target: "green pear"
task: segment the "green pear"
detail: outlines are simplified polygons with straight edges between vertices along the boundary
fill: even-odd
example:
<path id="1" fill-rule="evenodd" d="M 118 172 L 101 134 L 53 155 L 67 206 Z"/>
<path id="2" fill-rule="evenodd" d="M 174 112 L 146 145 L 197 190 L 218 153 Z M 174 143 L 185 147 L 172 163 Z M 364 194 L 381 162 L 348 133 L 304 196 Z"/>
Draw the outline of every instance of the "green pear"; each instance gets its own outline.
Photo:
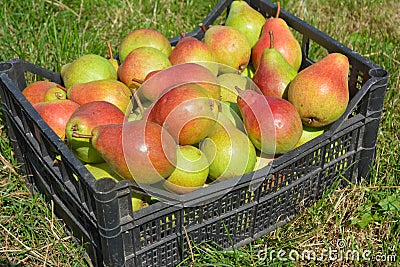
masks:
<path id="1" fill-rule="evenodd" d="M 106 162 L 101 162 L 103 163 L 88 163 L 84 164 L 84 165 L 93 176 L 96 180 L 103 178 L 112 178 L 118 182 L 124 179 L 116 173 L 115 172 Z"/>
<path id="2" fill-rule="evenodd" d="M 246 89 L 250 89 L 252 87 L 252 83 L 253 83 L 251 79 L 244 75 L 242 75 L 237 72 L 232 73 L 228 72 L 229 73 L 224 73 L 218 76 L 217 79 L 220 85 L 221 89 L 221 101 L 227 101 L 236 103 L 238 94 L 237 90 L 235 88 L 236 86 L 244 90 Z"/>
<path id="3" fill-rule="evenodd" d="M 142 119 L 143 114 L 146 109 L 153 103 L 149 101 L 143 101 L 145 102 L 141 102 L 142 107 L 137 107 L 128 115 L 127 120 L 128 121 L 138 120 Z M 142 109 L 143 107 L 143 111 Z"/>
<path id="4" fill-rule="evenodd" d="M 44 95 L 44 102 L 46 102 L 54 100 L 62 100 L 67 98 L 67 94 L 66 89 L 58 85 L 57 86 L 47 89 Z"/>
<path id="5" fill-rule="evenodd" d="M 273 32 L 271 29 L 270 34 L 270 47 L 265 49 L 264 50 L 261 57 L 259 66 L 256 71 L 253 77 L 253 80 L 263 94 L 263 95 L 268 96 L 282 98 L 287 99 L 287 89 L 289 84 L 294 78 L 297 74 L 297 70 L 292 67 L 286 60 L 279 51 L 274 48 L 274 41 Z"/>
<path id="6" fill-rule="evenodd" d="M 70 66 L 71 66 L 72 62 L 69 62 L 61 66 L 60 73 L 61 77 L 64 77 L 66 73 Z"/>
<path id="7" fill-rule="evenodd" d="M 243 71 L 247 66 L 250 60 L 251 51 L 251 47 L 249 42 L 246 37 L 242 32 L 235 28 L 230 26 L 222 25 L 211 26 L 205 33 L 204 38 L 204 43 L 209 47 L 213 54 L 217 62 L 226 65 L 228 69 L 232 68 L 239 71 Z"/>
<path id="8" fill-rule="evenodd" d="M 94 163 L 88 163 L 84 165 L 93 176 L 96 180 L 103 178 L 112 178 L 118 182 L 122 180 L 123 180 L 123 178 L 114 172 L 110 166 L 105 162 L 100 163 L 92 164 Z M 136 211 L 142 208 L 147 206 L 150 201 L 150 197 L 143 194 L 141 194 L 137 192 L 132 192 L 132 196 L 131 198 L 133 211 Z"/>
<path id="9" fill-rule="evenodd" d="M 140 29 L 136 29 L 131 32 L 125 36 L 120 45 L 119 50 L 119 58 L 121 63 L 123 63 L 130 52 L 137 48 L 142 47 L 152 47 L 161 51 L 167 58 L 170 54 L 172 49 L 168 39 L 163 34 L 158 31 L 153 29 L 142 28 Z"/>
<path id="10" fill-rule="evenodd" d="M 251 79 L 252 79 L 254 75 L 256 70 L 255 69 L 252 63 L 250 62 L 246 68 L 242 71 L 242 74 L 250 78 Z"/>
<path id="11" fill-rule="evenodd" d="M 251 7 L 246 1 L 233 1 L 231 4 L 227 19 L 226 20 L 225 25 L 234 27 L 243 32 L 252 47 L 253 47 L 259 38 L 261 33 L 262 28 L 266 20 L 264 16 L 256 10 Z"/>
<path id="12" fill-rule="evenodd" d="M 264 153 L 257 149 L 256 152 L 256 162 L 254 167 L 254 171 L 259 170 L 267 166 L 268 164 L 274 160 L 274 156 L 273 158 L 271 155 Z"/>
<path id="13" fill-rule="evenodd" d="M 300 146 L 311 140 L 324 133 L 324 129 L 320 128 L 312 127 L 303 125 L 303 131 L 299 141 L 298 142 L 295 147 L 295 148 Z"/>
<path id="14" fill-rule="evenodd" d="M 179 194 L 184 194 L 195 190 L 199 188 L 203 187 L 207 179 L 209 172 L 209 163 L 205 155 L 202 151 L 195 147 L 190 145 L 186 145 L 177 147 L 177 160 L 175 169 L 167 179 L 163 185 L 166 188 L 171 191 L 175 192 Z"/>
<path id="15" fill-rule="evenodd" d="M 61 76 L 63 80 L 64 85 L 67 89 L 76 84 L 85 83 L 92 81 L 106 79 L 110 79 L 117 80 L 117 73 L 113 65 L 105 58 L 101 56 L 93 54 L 87 54 L 80 57 L 74 61 L 65 65 L 61 69 Z"/>
<path id="16" fill-rule="evenodd" d="M 230 102 L 226 101 L 221 101 L 221 111 L 218 115 L 218 117 L 221 116 L 225 116 L 232 122 L 234 126 L 243 132 L 245 132 L 245 130 L 243 122 L 240 116 L 240 111 L 238 107 L 237 103 Z"/>
<path id="17" fill-rule="evenodd" d="M 209 170 L 209 177 L 213 179 L 223 180 L 239 176 L 249 172 L 253 171 L 256 161 L 256 154 L 255 147 L 245 133 L 236 128 L 230 120 L 226 116 L 219 114 L 215 130 L 207 137 L 200 142 L 199 147 L 201 151 L 203 151 L 210 163 Z"/>

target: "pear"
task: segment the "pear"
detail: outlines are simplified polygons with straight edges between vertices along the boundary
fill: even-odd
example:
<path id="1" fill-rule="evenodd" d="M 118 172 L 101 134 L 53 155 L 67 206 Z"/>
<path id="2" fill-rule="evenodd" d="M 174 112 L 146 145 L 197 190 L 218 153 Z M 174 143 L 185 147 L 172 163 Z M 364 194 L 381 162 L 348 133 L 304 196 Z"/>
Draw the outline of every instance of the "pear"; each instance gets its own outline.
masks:
<path id="1" fill-rule="evenodd" d="M 45 80 L 46 81 L 36 81 L 31 83 L 25 87 L 22 91 L 22 93 L 29 102 L 33 105 L 37 103 L 44 102 L 52 100 L 61 99 L 66 99 L 66 92 L 65 94 L 66 89 L 54 82 L 49 81 Z"/>
<path id="2" fill-rule="evenodd" d="M 149 206 L 151 201 L 151 197 L 137 192 L 132 192 L 131 202 L 132 204 L 132 210 L 135 211 L 136 211 Z"/>
<path id="3" fill-rule="evenodd" d="M 252 79 L 254 75 L 256 70 L 255 69 L 252 63 L 250 61 L 248 65 L 242 72 L 242 74 L 250 78 L 251 79 Z"/>
<path id="4" fill-rule="evenodd" d="M 221 101 L 220 104 L 221 110 L 219 114 L 218 112 L 218 116 L 222 116 L 221 113 L 232 122 L 234 126 L 243 132 L 245 132 L 243 122 L 240 116 L 240 111 L 236 102 Z"/>
<path id="5" fill-rule="evenodd" d="M 259 38 L 261 33 L 262 28 L 266 20 L 264 16 L 256 10 L 251 7 L 246 1 L 233 1 L 231 4 L 227 19 L 226 20 L 225 25 L 234 27 L 244 33 L 249 42 L 251 47 L 253 47 Z"/>
<path id="6" fill-rule="evenodd" d="M 80 57 L 74 61 L 65 65 L 61 69 L 61 76 L 63 80 L 64 85 L 67 89 L 76 84 L 90 82 L 90 81 L 106 79 L 112 79 L 117 80 L 117 73 L 113 65 L 105 58 L 101 56 L 93 54 L 87 54 Z"/>
<path id="7" fill-rule="evenodd" d="M 256 171 L 261 169 L 267 166 L 268 164 L 274 160 L 274 157 L 268 154 L 264 153 L 257 149 L 256 152 L 256 163 L 254 169 L 254 171 Z"/>
<path id="8" fill-rule="evenodd" d="M 92 129 L 91 136 L 86 136 L 91 139 L 91 144 L 102 157 L 107 164 L 119 175 L 126 179 L 134 180 L 136 183 L 151 184 L 161 181 L 172 173 L 176 165 L 176 157 L 177 145 L 166 129 L 154 123 L 141 120 L 134 121 L 117 124 L 100 125 Z"/>
<path id="9" fill-rule="evenodd" d="M 201 65 L 207 68 L 217 77 L 218 71 L 218 65 L 215 60 L 212 52 L 205 43 L 199 40 L 192 36 L 186 36 L 183 32 L 181 35 L 182 37 L 172 51 L 169 57 L 170 60 L 173 65 L 176 65 L 189 62 L 193 62 Z"/>
<path id="10" fill-rule="evenodd" d="M 199 188 L 203 187 L 207 179 L 209 172 L 209 163 L 205 155 L 202 151 L 195 147 L 190 145 L 178 146 L 176 167 L 175 169 L 163 184 L 164 187 L 171 191 L 175 192 L 179 194 L 184 194 L 195 190 Z"/>
<path id="11" fill-rule="evenodd" d="M 299 141 L 298 142 L 295 147 L 297 148 L 298 147 L 304 144 L 320 135 L 324 133 L 324 129 L 323 128 L 319 128 L 307 126 L 303 125 L 303 131 Z"/>
<path id="12" fill-rule="evenodd" d="M 218 76 L 217 79 L 221 87 L 221 101 L 227 101 L 236 103 L 237 101 L 238 91 L 234 88 L 237 86 L 240 88 L 245 89 L 249 89 L 252 87 L 252 83 L 253 83 L 251 79 L 237 72 L 231 73 L 227 72 L 229 73 L 224 73 Z"/>
<path id="13" fill-rule="evenodd" d="M 112 178 L 118 182 L 119 181 L 123 180 L 123 178 L 114 172 L 110 166 L 105 162 L 101 162 L 103 163 L 92 164 L 88 163 L 84 165 L 93 176 L 96 180 L 103 178 Z M 136 211 L 142 209 L 142 208 L 147 206 L 150 201 L 150 197 L 140 193 L 136 192 L 132 192 L 131 203 L 132 201 L 132 207 L 133 211 Z"/>
<path id="14" fill-rule="evenodd" d="M 279 51 L 274 48 L 274 37 L 273 32 L 274 31 L 270 30 L 270 48 L 266 48 L 263 52 L 261 57 L 260 64 L 255 73 L 253 77 L 253 81 L 264 95 L 267 96 L 277 97 L 287 99 L 287 89 L 288 85 L 294 78 L 297 74 L 297 70 L 292 67 L 286 60 Z"/>
<path id="15" fill-rule="evenodd" d="M 279 18 L 280 12 L 280 5 L 278 1 L 278 6 L 276 16 L 267 19 L 264 25 L 259 39 L 252 49 L 252 53 L 251 60 L 256 70 L 259 66 L 264 49 L 269 48 L 270 46 L 270 36 L 269 32 L 271 29 L 274 33 L 274 48 L 279 51 L 282 55 L 293 68 L 297 71 L 299 70 L 302 60 L 302 53 L 301 48 L 299 43 L 291 31 L 284 19 Z"/>
<path id="16" fill-rule="evenodd" d="M 168 58 L 161 50 L 151 47 L 139 47 L 130 52 L 122 63 L 118 69 L 118 77 L 120 81 L 127 85 L 130 89 L 134 89 L 138 88 L 141 84 L 139 81 L 143 82 L 148 74 L 153 71 L 160 70 L 170 67 L 172 65 Z"/>
<path id="17" fill-rule="evenodd" d="M 149 101 L 143 101 L 145 102 L 141 102 L 141 108 L 140 106 L 136 107 L 129 115 L 128 114 L 127 121 L 139 120 L 142 119 L 143 114 L 148 107 L 153 103 Z"/>
<path id="18" fill-rule="evenodd" d="M 69 62 L 61 66 L 60 73 L 61 77 L 64 77 L 67 71 L 72 64 L 72 62 Z"/>
<path id="19" fill-rule="evenodd" d="M 276 154 L 283 154 L 293 149 L 302 135 L 302 123 L 299 115 L 296 109 L 289 101 L 279 98 L 265 96 L 252 90 L 246 90 L 239 93 L 238 101 L 238 105 L 242 115 L 245 128 L 248 135 L 255 147 L 262 152 L 272 156 Z"/>
<path id="20" fill-rule="evenodd" d="M 35 109 L 52 130 L 59 136 L 61 140 L 65 139 L 66 126 L 72 114 L 79 108 L 79 104 L 71 100 L 67 99 L 57 99 L 53 100 L 44 102 L 40 102 L 33 105 Z"/>
<path id="21" fill-rule="evenodd" d="M 216 76 L 207 68 L 193 62 L 187 62 L 176 65 L 170 67 L 156 72 L 152 72 L 147 75 L 144 82 L 141 85 L 138 91 L 149 101 L 154 101 L 166 89 L 175 87 L 180 84 L 187 83 L 195 83 L 201 86 L 205 89 L 209 97 L 215 99 L 219 100 L 221 96 L 221 90 Z"/>
<path id="22" fill-rule="evenodd" d="M 117 80 L 106 79 L 104 80 L 98 80 L 74 85 L 68 89 L 67 94 L 68 99 L 72 100 L 81 105 L 94 101 L 105 101 L 115 105 L 125 114 L 129 114 L 130 110 L 132 92 L 125 84 Z"/>
<path id="23" fill-rule="evenodd" d="M 163 34 L 158 31 L 153 29 L 142 28 L 140 29 L 136 29 L 131 32 L 124 37 L 120 44 L 119 51 L 119 58 L 121 63 L 123 63 L 130 52 L 139 47 L 152 47 L 161 51 L 167 58 L 170 54 L 172 49 L 168 39 Z"/>
<path id="24" fill-rule="evenodd" d="M 153 104 L 148 113 L 143 119 L 156 123 L 166 128 L 179 145 L 192 145 L 196 144 L 204 138 L 214 127 L 218 113 L 218 109 L 214 99 L 210 98 L 204 88 L 196 83 L 183 83 L 163 91 Z"/>
<path id="25" fill-rule="evenodd" d="M 104 101 L 92 101 L 78 107 L 71 115 L 66 125 L 65 131 L 68 144 L 71 149 L 78 159 L 86 163 L 97 163 L 104 162 L 104 160 L 95 148 L 94 149 L 90 141 L 86 137 L 86 135 L 90 135 L 93 129 L 97 126 L 105 124 L 114 124 L 123 123 L 125 120 L 125 115 L 121 110 L 111 103 Z"/>
<path id="26" fill-rule="evenodd" d="M 340 53 L 331 53 L 322 59 L 299 72 L 290 84 L 288 90 L 288 99 L 297 109 L 304 125 L 314 127 L 320 127 L 329 125 L 338 119 L 345 111 L 347 107 L 349 99 L 348 81 L 349 65 L 348 57 Z"/>
<path id="27" fill-rule="evenodd" d="M 59 85 L 55 85 L 57 86 L 50 88 L 45 92 L 43 101 L 46 102 L 54 100 L 62 100 L 67 98 L 67 93 L 65 88 Z"/>
<path id="28" fill-rule="evenodd" d="M 247 66 L 250 60 L 251 51 L 251 47 L 249 42 L 246 37 L 242 32 L 235 28 L 230 26 L 222 25 L 211 26 L 205 33 L 204 38 L 204 43 L 209 47 L 213 54 L 217 62 L 228 66 L 228 68 L 232 68 L 239 71 L 243 71 Z"/>
<path id="29" fill-rule="evenodd" d="M 95 179 L 109 178 L 113 178 L 116 182 L 123 180 L 123 177 L 120 176 L 116 173 L 114 171 L 106 162 L 102 162 L 100 163 L 88 163 L 84 164 L 88 171 L 92 174 Z"/>
<path id="30" fill-rule="evenodd" d="M 200 142 L 199 147 L 201 151 L 205 154 L 210 164 L 209 169 L 209 177 L 213 179 L 224 180 L 239 176 L 247 173 L 253 171 L 256 161 L 256 152 L 254 146 L 246 134 L 236 128 L 230 120 L 221 112 L 218 116 L 217 124 L 213 132 L 207 137 Z"/>

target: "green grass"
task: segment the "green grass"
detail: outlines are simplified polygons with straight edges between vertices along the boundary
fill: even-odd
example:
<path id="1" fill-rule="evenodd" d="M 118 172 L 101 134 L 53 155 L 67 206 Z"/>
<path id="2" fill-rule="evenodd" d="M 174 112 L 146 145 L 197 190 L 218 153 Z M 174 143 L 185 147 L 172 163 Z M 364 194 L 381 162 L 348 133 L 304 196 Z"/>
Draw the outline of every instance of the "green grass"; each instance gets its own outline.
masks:
<path id="1" fill-rule="evenodd" d="M 376 160 L 371 171 L 371 180 L 360 185 L 352 185 L 346 189 L 335 188 L 315 205 L 303 212 L 288 224 L 248 245 L 230 252 L 223 252 L 207 244 L 192 244 L 197 250 L 181 265 L 204 266 L 334 266 L 386 266 L 400 262 L 400 194 L 399 181 L 400 173 L 399 150 L 400 105 L 399 98 L 400 64 L 399 60 L 400 20 L 398 1 L 380 0 L 370 1 L 364 0 L 358 1 L 286 0 L 281 2 L 283 8 L 303 19 L 391 73 L 384 105 L 383 115 L 379 130 Z M 62 65 L 86 53 L 92 53 L 107 56 L 106 41 L 110 41 L 115 54 L 124 35 L 136 28 L 147 27 L 157 29 L 170 38 L 184 31 L 191 31 L 216 4 L 218 0 L 198 1 L 189 0 L 185 1 L 159 0 L 143 1 L 109 0 L 107 5 L 102 1 L 1 1 L 0 12 L 3 22 L 0 27 L 0 61 L 18 57 L 51 70 L 59 71 Z M 5 126 L 5 120 L 0 120 L 0 265 L 17 264 L 21 266 L 86 266 L 82 247 L 73 243 L 63 227 L 63 223 L 56 219 L 50 205 L 46 204 L 42 196 L 30 194 L 24 183 L 25 177 L 17 174 L 19 166 L 15 161 Z M 364 261 L 280 261 L 276 251 L 311 250 L 321 254 L 327 248 L 337 249 L 337 240 L 344 240 L 346 248 L 360 252 L 371 251 L 370 258 L 379 255 L 396 255 L 396 263 Z M 276 250 L 271 259 L 264 254 Z"/>

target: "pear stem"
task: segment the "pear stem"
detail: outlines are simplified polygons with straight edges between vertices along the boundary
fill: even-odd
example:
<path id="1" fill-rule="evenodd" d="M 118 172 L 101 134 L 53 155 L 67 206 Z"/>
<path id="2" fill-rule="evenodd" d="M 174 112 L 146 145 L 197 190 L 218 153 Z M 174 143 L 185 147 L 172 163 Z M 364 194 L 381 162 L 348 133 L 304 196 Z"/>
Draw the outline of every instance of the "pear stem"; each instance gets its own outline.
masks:
<path id="1" fill-rule="evenodd" d="M 56 87 L 64 91 L 65 92 L 67 92 L 67 89 L 64 87 L 58 84 L 57 83 Z"/>
<path id="2" fill-rule="evenodd" d="M 280 2 L 277 2 L 277 12 L 275 18 L 279 18 L 280 12 Z"/>
<path id="3" fill-rule="evenodd" d="M 136 89 L 133 94 L 135 100 L 138 106 L 141 113 L 142 115 L 144 112 L 145 111 L 141 101 L 137 94 L 138 93 L 137 89 Z"/>
<path id="4" fill-rule="evenodd" d="M 108 51 L 110 59 L 113 59 L 113 55 L 110 42 L 108 41 L 106 42 L 108 49 Z"/>
<path id="5" fill-rule="evenodd" d="M 270 49 L 273 49 L 274 47 L 274 38 L 273 31 L 271 30 L 269 30 L 270 40 Z"/>
<path id="6" fill-rule="evenodd" d="M 235 87 L 235 89 L 239 94 L 244 91 L 244 90 L 239 87 L 240 86 L 235 85 L 234 89 Z"/>
<path id="7" fill-rule="evenodd" d="M 72 132 L 72 137 L 81 138 L 91 139 L 93 136 L 94 135 L 81 134 L 76 132 Z"/>
<path id="8" fill-rule="evenodd" d="M 132 81 L 137 83 L 142 84 L 144 83 L 144 81 L 136 78 L 132 78 Z"/>
<path id="9" fill-rule="evenodd" d="M 203 30 L 204 34 L 207 30 L 204 24 L 202 23 L 199 24 L 200 28 Z"/>

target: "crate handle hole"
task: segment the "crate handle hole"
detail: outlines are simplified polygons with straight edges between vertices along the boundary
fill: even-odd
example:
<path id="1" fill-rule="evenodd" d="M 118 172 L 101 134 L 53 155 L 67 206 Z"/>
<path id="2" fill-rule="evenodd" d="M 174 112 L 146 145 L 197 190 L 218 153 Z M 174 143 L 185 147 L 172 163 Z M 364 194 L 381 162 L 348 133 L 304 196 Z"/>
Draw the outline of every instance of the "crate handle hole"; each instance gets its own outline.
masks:
<path id="1" fill-rule="evenodd" d="M 383 78 L 387 76 L 388 74 L 389 73 L 385 70 L 380 68 L 374 68 L 369 71 L 369 75 L 372 77 Z"/>
<path id="2" fill-rule="evenodd" d="M 104 179 L 100 179 L 95 182 L 95 187 L 96 191 L 100 194 L 107 194 L 115 188 L 116 182 L 114 179 L 110 178 L 102 178 Z"/>

